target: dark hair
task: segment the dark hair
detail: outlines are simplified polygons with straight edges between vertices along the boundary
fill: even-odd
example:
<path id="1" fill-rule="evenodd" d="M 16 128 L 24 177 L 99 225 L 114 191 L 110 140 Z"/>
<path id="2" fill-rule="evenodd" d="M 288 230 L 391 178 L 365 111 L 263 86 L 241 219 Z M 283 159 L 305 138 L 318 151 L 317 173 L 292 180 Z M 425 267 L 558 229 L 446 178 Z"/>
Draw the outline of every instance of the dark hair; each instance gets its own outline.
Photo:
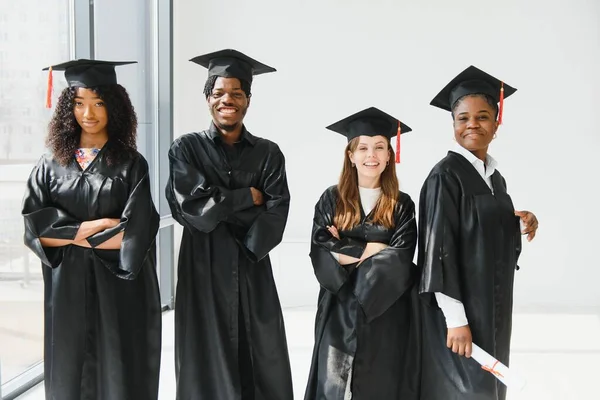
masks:
<path id="1" fill-rule="evenodd" d="M 495 112 L 495 118 L 499 117 L 498 116 L 498 105 L 496 101 L 490 96 L 486 94 L 478 93 L 474 94 L 468 94 L 461 97 L 455 101 L 451 108 L 453 112 L 451 112 L 453 120 L 454 120 L 455 116 L 455 111 L 458 106 L 462 101 L 464 98 L 472 96 L 473 97 L 480 97 L 486 100 L 486 101 L 492 108 Z"/>
<path id="2" fill-rule="evenodd" d="M 215 82 L 220 76 L 214 75 L 208 77 L 205 84 L 203 93 L 207 99 L 211 95 L 214 88 Z M 243 79 L 235 78 L 240 80 L 241 88 L 245 93 L 248 98 L 251 97 L 251 84 L 247 81 Z"/>
<path id="3" fill-rule="evenodd" d="M 127 91 L 123 86 L 116 84 L 88 88 L 95 92 L 105 103 L 108 119 L 107 128 L 110 146 L 105 153 L 106 160 L 109 165 L 132 158 L 136 153 L 137 117 Z M 49 124 L 49 131 L 46 142 L 54 157 L 62 165 L 66 165 L 74 159 L 74 155 L 80 143 L 81 128 L 77 122 L 73 111 L 77 87 L 68 87 L 60 94 L 54 114 Z"/>

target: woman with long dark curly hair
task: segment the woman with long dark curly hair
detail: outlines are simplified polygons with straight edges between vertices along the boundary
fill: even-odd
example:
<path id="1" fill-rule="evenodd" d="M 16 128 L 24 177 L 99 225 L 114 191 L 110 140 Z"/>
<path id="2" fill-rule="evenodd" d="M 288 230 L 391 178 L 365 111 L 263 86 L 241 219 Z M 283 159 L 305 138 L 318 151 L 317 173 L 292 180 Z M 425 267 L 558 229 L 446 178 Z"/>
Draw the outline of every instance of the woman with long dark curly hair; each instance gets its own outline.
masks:
<path id="1" fill-rule="evenodd" d="M 413 261 L 417 235 L 414 203 L 408 195 L 400 191 L 390 138 L 410 131 L 409 127 L 385 113 L 372 107 L 327 127 L 347 137 L 343 169 L 338 184 L 325 190 L 315 207 L 310 256 L 316 277 L 321 287 L 316 321 L 314 350 L 305 400 L 328 400 L 417 399 L 418 376 L 408 371 L 409 367 L 418 372 L 416 347 L 408 345 L 416 338 L 414 318 L 414 284 L 417 271 Z"/>
<path id="2" fill-rule="evenodd" d="M 128 64 L 102 61 L 78 60 L 54 66 L 54 70 L 64 70 L 69 86 L 62 93 L 49 126 L 47 144 L 52 153 L 42 156 L 28 180 L 22 211 L 25 221 L 25 244 L 41 259 L 45 290 L 45 346 L 44 353 L 46 399 L 77 400 L 85 399 L 102 400 L 157 399 L 161 343 L 161 311 L 155 264 L 156 259 L 155 242 L 159 219 L 151 198 L 147 161 L 136 150 L 137 118 L 127 92 L 116 80 L 115 65 Z"/>

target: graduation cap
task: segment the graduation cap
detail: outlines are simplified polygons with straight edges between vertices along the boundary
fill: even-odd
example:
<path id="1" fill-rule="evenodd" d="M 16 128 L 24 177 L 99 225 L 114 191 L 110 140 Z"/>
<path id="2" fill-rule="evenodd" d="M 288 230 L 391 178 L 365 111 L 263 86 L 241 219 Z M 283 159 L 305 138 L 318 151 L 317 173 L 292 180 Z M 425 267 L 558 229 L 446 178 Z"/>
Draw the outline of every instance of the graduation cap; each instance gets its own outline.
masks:
<path id="1" fill-rule="evenodd" d="M 431 102 L 430 105 L 450 111 L 457 100 L 466 95 L 477 94 L 484 94 L 489 96 L 499 104 L 498 117 L 498 122 L 502 124 L 503 106 L 504 99 L 515 93 L 517 89 L 510 86 L 489 74 L 473 66 L 470 66 L 459 74 L 438 93 Z"/>
<path id="2" fill-rule="evenodd" d="M 236 78 L 252 83 L 253 76 L 276 71 L 276 69 L 260 62 L 238 51 L 231 49 L 222 50 L 195 57 L 189 60 L 208 69 L 209 72 L 208 77 L 214 76 Z"/>
<path id="3" fill-rule="evenodd" d="M 117 83 L 115 68 L 117 66 L 138 63 L 135 61 L 107 61 L 97 60 L 80 59 L 73 60 L 47 67 L 42 70 L 49 70 L 48 79 L 48 87 L 46 107 L 51 108 L 52 80 L 52 71 L 63 71 L 66 79 L 70 87 L 92 87 L 104 85 L 113 85 Z"/>
<path id="4" fill-rule="evenodd" d="M 374 107 L 370 107 L 343 119 L 325 128 L 344 135 L 348 141 L 360 136 L 376 136 L 380 135 L 391 139 L 396 135 L 396 163 L 400 163 L 400 135 L 412 131 L 410 127 L 406 125 L 396 118 Z"/>

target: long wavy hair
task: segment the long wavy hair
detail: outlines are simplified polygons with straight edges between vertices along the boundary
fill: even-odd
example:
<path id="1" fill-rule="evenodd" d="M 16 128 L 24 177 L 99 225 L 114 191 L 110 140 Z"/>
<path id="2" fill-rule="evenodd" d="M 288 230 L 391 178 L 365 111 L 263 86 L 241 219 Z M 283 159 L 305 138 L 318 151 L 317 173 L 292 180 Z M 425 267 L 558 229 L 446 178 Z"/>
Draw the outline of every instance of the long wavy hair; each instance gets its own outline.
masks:
<path id="1" fill-rule="evenodd" d="M 108 147 L 104 153 L 107 164 L 112 165 L 130 159 L 136 154 L 137 122 L 137 116 L 126 89 L 120 85 L 116 84 L 87 88 L 94 91 L 104 102 L 107 109 L 108 121 L 107 125 L 108 137 Z M 81 128 L 77 122 L 74 113 L 75 98 L 77 91 L 77 87 L 68 87 L 60 94 L 54 114 L 49 124 L 49 130 L 46 142 L 47 147 L 51 150 L 53 156 L 60 164 L 65 166 L 74 160 L 74 155 L 80 144 Z"/>
<path id="2" fill-rule="evenodd" d="M 343 167 L 337 187 L 338 193 L 336 204 L 336 212 L 334 218 L 334 223 L 338 230 L 348 230 L 360 224 L 361 214 L 359 196 L 358 175 L 357 170 L 350 161 L 349 154 L 354 152 L 359 145 L 360 139 L 358 137 L 351 140 L 345 148 Z M 399 186 L 394 161 L 395 155 L 388 137 L 387 142 L 388 150 L 390 154 L 390 161 L 380 176 L 381 194 L 374 208 L 372 216 L 371 223 L 384 226 L 389 229 L 394 227 L 395 223 L 394 218 L 394 212 L 398 199 Z"/>

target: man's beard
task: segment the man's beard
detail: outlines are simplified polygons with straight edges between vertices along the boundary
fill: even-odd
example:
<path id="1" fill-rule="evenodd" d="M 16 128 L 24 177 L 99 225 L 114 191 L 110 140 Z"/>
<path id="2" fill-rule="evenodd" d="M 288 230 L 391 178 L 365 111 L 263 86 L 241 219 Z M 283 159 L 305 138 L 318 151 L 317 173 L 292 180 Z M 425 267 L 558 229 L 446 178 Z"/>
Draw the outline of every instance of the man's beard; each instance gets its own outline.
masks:
<path id="1" fill-rule="evenodd" d="M 235 130 L 238 126 L 238 124 L 233 124 L 229 125 L 223 124 L 217 122 L 217 127 L 221 130 L 228 132 L 231 132 Z"/>

